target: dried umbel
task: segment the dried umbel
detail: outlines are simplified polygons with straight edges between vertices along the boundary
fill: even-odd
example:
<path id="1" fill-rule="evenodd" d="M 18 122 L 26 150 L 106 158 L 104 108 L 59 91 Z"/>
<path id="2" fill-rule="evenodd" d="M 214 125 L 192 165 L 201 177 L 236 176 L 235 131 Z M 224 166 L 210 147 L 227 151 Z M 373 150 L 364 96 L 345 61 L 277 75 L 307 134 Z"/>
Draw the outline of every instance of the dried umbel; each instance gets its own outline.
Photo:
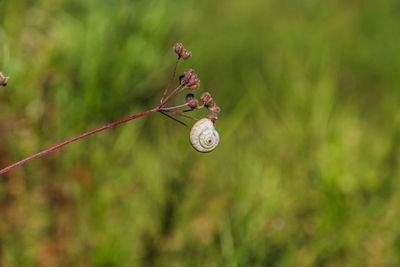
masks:
<path id="1" fill-rule="evenodd" d="M 188 69 L 184 71 L 184 76 L 183 74 L 180 78 L 180 82 L 186 84 L 190 89 L 195 90 L 199 89 L 200 85 L 200 81 L 198 78 L 197 74 L 194 73 L 193 69 Z"/>
<path id="2" fill-rule="evenodd" d="M 217 106 L 215 101 L 212 98 L 210 93 L 206 92 L 202 94 L 201 99 L 204 103 L 204 105 L 211 113 L 206 117 L 208 118 L 214 123 L 218 118 L 217 114 L 221 111 L 220 107 Z"/>
<path id="3" fill-rule="evenodd" d="M 187 94 L 187 96 L 185 98 L 187 104 L 190 108 L 194 109 L 198 109 L 200 108 L 198 100 L 194 97 L 194 94 Z"/>
<path id="4" fill-rule="evenodd" d="M 204 105 L 199 105 L 199 102 L 192 93 L 186 95 L 185 99 L 185 103 L 179 105 L 167 107 L 166 105 L 179 94 L 188 89 L 193 90 L 198 90 L 200 86 L 200 81 L 193 69 L 187 69 L 179 78 L 179 82 L 176 88 L 170 92 L 169 91 L 175 79 L 177 66 L 181 59 L 189 59 L 192 55 L 191 51 L 186 50 L 181 43 L 176 43 L 173 48 L 174 52 L 178 55 L 173 72 L 172 76 L 165 90 L 156 107 L 152 109 L 129 117 L 109 124 L 91 131 L 84 133 L 50 148 L 31 156 L 0 170 L 0 174 L 4 173 L 15 167 L 59 148 L 80 139 L 128 121 L 147 115 L 154 113 L 160 113 L 184 126 L 190 130 L 190 142 L 195 149 L 200 152 L 209 152 L 215 149 L 219 142 L 219 135 L 215 128 L 215 123 L 217 119 L 217 114 L 221 111 L 209 93 L 205 93 L 200 97 Z M 200 119 L 187 115 L 188 112 L 194 111 L 203 108 L 207 108 L 210 112 L 206 118 Z M 9 79 L 0 73 L 0 85 L 6 86 Z M 189 119 L 195 121 L 195 124 L 191 127 L 181 120 L 181 118 Z"/>
<path id="5" fill-rule="evenodd" d="M 183 43 L 178 43 L 174 45 L 174 50 L 177 55 L 178 53 L 179 58 L 182 58 L 186 60 L 190 58 L 192 55 L 192 53 L 184 48 L 182 44 Z"/>
<path id="6" fill-rule="evenodd" d="M 181 54 L 184 48 L 182 43 L 179 43 L 175 44 L 173 48 L 176 54 L 181 57 Z"/>

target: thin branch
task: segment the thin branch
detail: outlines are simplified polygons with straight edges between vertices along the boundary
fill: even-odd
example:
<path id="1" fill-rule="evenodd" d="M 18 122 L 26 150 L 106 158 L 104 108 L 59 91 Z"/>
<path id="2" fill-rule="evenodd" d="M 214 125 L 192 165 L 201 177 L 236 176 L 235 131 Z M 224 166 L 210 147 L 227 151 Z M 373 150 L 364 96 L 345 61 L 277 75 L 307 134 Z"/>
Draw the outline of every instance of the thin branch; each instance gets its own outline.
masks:
<path id="1" fill-rule="evenodd" d="M 166 103 L 174 97 L 188 87 L 186 86 L 188 85 L 181 84 L 176 88 L 164 99 L 162 103 L 158 105 L 158 109 L 159 108 L 163 107 Z"/>
<path id="2" fill-rule="evenodd" d="M 163 110 L 171 110 L 181 108 L 189 105 L 187 104 L 189 103 L 185 103 L 185 104 L 178 105 L 176 106 L 163 108 Z"/>
<path id="3" fill-rule="evenodd" d="M 191 119 L 195 121 L 198 121 L 198 119 L 184 114 L 183 115 L 182 111 L 174 110 L 167 110 L 161 109 L 160 111 L 170 112 L 171 113 L 181 116 Z"/>
<path id="4" fill-rule="evenodd" d="M 188 126 L 188 125 L 181 121 L 169 115 L 162 111 L 159 111 L 160 113 L 176 121 L 184 126 L 190 130 L 192 128 Z"/>
<path id="5" fill-rule="evenodd" d="M 204 103 L 203 105 L 196 107 L 198 108 L 193 108 L 185 110 L 180 110 L 183 112 L 190 112 L 195 110 L 199 110 L 205 107 Z"/>
<path id="6" fill-rule="evenodd" d="M 152 113 L 159 112 L 169 118 L 174 120 L 189 129 L 192 129 L 187 124 L 171 115 L 166 113 L 169 113 L 187 118 L 196 121 L 199 119 L 183 114 L 185 113 L 202 108 L 204 105 L 198 107 L 198 102 L 194 105 L 190 105 L 197 107 L 185 110 L 178 109 L 188 106 L 190 103 L 187 103 L 171 107 L 164 107 L 168 102 L 184 90 L 189 87 L 189 80 L 191 89 L 197 89 L 199 85 L 199 81 L 196 74 L 191 70 L 185 71 L 185 75 L 190 75 L 178 83 L 180 84 L 167 96 L 169 90 L 170 90 L 176 76 L 177 68 L 180 58 L 189 59 L 192 53 L 184 49 L 182 44 L 179 43 L 174 46 L 174 51 L 179 55 L 176 61 L 171 78 L 159 101 L 159 103 L 155 108 L 129 117 L 109 124 L 91 131 L 84 133 L 38 153 L 24 159 L 0 170 L 0 175 L 26 162 L 42 156 L 50 152 L 60 148 L 68 144 L 93 134 L 139 117 L 147 115 Z M 8 80 L 0 71 L 0 85 L 6 85 Z"/>
<path id="7" fill-rule="evenodd" d="M 179 56 L 175 63 L 175 64 L 172 76 L 168 84 L 168 85 L 165 90 L 159 102 L 159 104 L 161 104 L 163 100 L 171 86 L 175 77 L 178 64 L 181 57 L 182 56 Z"/>
<path id="8" fill-rule="evenodd" d="M 5 168 L 0 170 L 0 174 L 4 173 L 26 162 L 44 155 L 61 147 L 85 137 L 112 127 L 139 117 L 147 115 L 158 111 L 159 109 L 158 108 L 154 108 L 154 109 L 134 115 L 129 117 L 112 123 L 96 129 L 85 133 L 73 138 L 63 142 L 57 145 L 45 150 L 31 156 L 13 164 Z"/>
<path id="9" fill-rule="evenodd" d="M 165 100 L 158 106 L 160 108 L 164 106 L 167 102 L 180 93 L 188 87 L 188 85 L 186 84 L 180 84 L 171 94 L 167 96 Z"/>

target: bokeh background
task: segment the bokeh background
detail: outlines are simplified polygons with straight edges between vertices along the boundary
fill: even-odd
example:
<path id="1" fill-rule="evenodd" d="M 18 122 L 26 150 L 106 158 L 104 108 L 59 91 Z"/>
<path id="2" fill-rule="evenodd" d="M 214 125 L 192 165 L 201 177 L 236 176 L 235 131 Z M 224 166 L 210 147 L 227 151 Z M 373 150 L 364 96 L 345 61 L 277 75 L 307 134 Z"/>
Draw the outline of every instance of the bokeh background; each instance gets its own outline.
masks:
<path id="1" fill-rule="evenodd" d="M 400 260 L 400 2 L 396 0 L 379 1 L 373 0 L 338 1 L 306 0 L 263 1 L 227 0 L 216 1 L 118 0 L 0 0 L 0 71 L 11 77 L 8 87 L 0 88 L 0 163 L 2 167 L 84 132 L 154 107 L 169 79 L 176 56 L 172 51 L 173 44 L 180 41 L 193 53 L 193 57 L 179 66 L 178 73 L 189 67 L 195 69 L 202 81 L 197 96 L 208 90 L 222 109 L 216 126 L 222 138 L 219 147 L 210 154 L 196 153 L 188 142 L 188 130 L 159 114 L 143 117 L 84 139 L 15 169 L 0 177 L 0 266 L 361 266 L 399 266 Z M 183 104 L 183 96 L 174 103 Z"/>

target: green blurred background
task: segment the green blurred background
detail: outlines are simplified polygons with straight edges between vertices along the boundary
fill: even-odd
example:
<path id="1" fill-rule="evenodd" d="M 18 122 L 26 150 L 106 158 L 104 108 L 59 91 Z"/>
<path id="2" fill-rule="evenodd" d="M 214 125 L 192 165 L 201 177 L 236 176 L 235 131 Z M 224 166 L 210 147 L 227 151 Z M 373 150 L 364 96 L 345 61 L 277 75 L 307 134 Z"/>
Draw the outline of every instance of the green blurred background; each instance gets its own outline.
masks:
<path id="1" fill-rule="evenodd" d="M 216 125 L 221 137 L 220 146 L 210 154 L 196 153 L 188 143 L 188 130 L 159 114 L 143 117 L 79 141 L 15 169 L 0 177 L 0 266 L 364 266 L 399 266 L 400 259 L 400 2 L 396 0 L 371 0 L 339 1 L 305 0 L 263 1 L 259 0 L 183 1 L 152 0 L 140 1 L 116 0 L 0 0 L 0 71 L 10 77 L 9 86 L 0 89 L 0 163 L 3 167 L 65 140 L 111 122 L 154 107 L 169 79 L 176 56 L 172 50 L 173 43 L 182 42 L 193 54 L 193 58 L 180 64 L 179 73 L 188 68 L 194 68 L 202 81 L 198 95 L 209 90 L 222 110 Z M 174 103 L 183 103 L 183 96 Z"/>

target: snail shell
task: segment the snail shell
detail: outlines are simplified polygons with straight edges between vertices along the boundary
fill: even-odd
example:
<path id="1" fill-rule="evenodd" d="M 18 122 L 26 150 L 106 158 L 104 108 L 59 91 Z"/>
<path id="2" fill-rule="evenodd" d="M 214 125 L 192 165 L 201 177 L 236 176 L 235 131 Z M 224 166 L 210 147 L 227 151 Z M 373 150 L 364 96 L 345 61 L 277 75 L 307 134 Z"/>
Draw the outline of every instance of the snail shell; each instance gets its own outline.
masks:
<path id="1" fill-rule="evenodd" d="M 219 142 L 219 135 L 214 126 L 213 122 L 207 118 L 203 118 L 195 123 L 191 129 L 190 134 L 190 141 L 193 147 L 198 151 L 204 153 L 209 152 L 215 149 Z"/>

